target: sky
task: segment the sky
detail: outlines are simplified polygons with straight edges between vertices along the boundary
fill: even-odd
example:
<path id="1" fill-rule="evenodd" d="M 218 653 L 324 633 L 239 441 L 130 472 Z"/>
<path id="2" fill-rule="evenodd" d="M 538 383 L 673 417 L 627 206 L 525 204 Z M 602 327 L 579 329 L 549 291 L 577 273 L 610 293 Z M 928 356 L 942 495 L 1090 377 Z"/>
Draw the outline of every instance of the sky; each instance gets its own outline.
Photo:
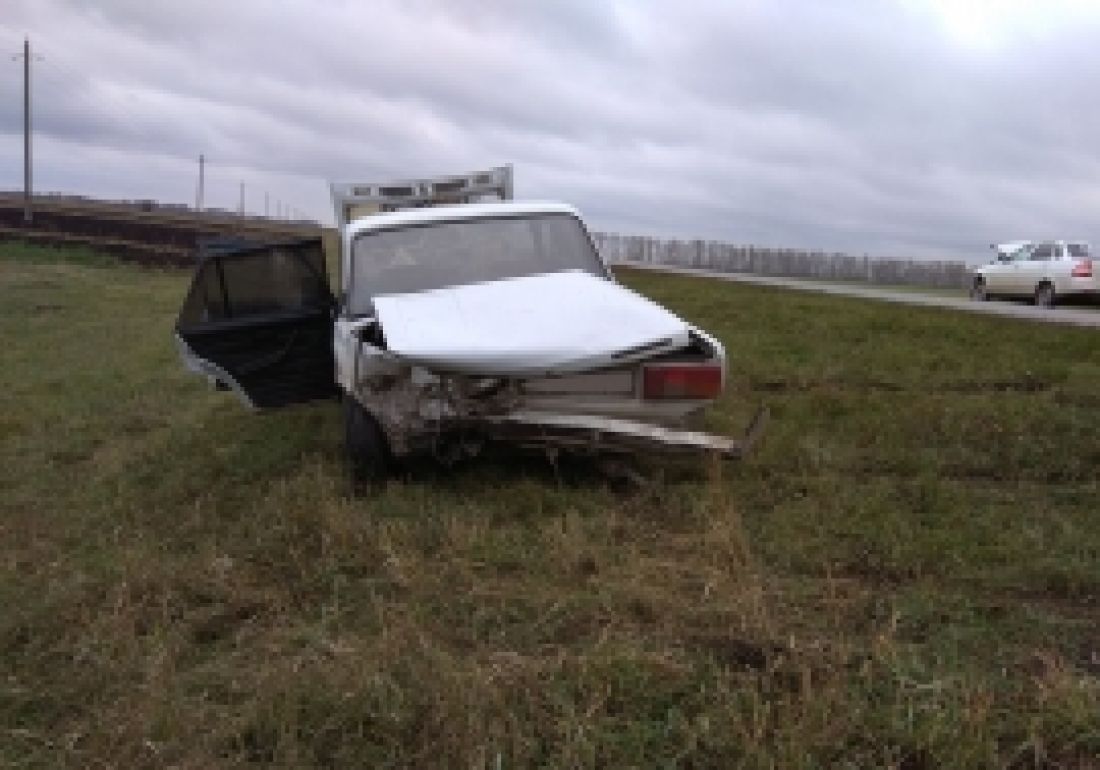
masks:
<path id="1" fill-rule="evenodd" d="M 25 35 L 31 41 L 35 188 L 40 191 L 194 204 L 200 152 L 208 158 L 205 204 L 236 210 L 243 181 L 247 211 L 286 209 L 331 223 L 328 181 L 373 182 L 470 171 L 512 163 L 517 197 L 569 201 L 596 230 L 901 257 L 983 260 L 992 241 L 1080 237 L 1100 244 L 1100 0 L 409 0 L 354 2 L 303 0 L 1 0 L 0 52 L 19 55 Z M 22 189 L 22 65 L 5 55 L 0 78 L 0 189 Z"/>

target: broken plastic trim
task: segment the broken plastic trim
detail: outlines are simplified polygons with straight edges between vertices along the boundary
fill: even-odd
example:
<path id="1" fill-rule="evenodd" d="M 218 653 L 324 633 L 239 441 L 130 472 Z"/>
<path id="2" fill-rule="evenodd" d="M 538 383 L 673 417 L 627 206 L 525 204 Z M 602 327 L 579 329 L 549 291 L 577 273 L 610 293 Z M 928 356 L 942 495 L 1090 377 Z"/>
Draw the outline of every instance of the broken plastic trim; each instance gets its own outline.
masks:
<path id="1" fill-rule="evenodd" d="M 622 359 L 635 357 L 641 354 L 664 347 L 666 347 L 672 343 L 672 338 L 664 338 L 659 340 L 621 350 L 612 354 L 611 359 Z"/>
<path id="2" fill-rule="evenodd" d="M 768 411 L 764 407 L 756 414 L 741 438 L 733 438 L 692 431 L 678 430 L 636 421 L 590 415 L 551 413 L 519 410 L 505 415 L 479 417 L 475 425 L 484 428 L 491 438 L 538 446 L 585 451 L 639 451 L 654 450 L 682 453 L 713 452 L 726 459 L 736 459 L 746 456 L 762 434 L 768 418 Z"/>

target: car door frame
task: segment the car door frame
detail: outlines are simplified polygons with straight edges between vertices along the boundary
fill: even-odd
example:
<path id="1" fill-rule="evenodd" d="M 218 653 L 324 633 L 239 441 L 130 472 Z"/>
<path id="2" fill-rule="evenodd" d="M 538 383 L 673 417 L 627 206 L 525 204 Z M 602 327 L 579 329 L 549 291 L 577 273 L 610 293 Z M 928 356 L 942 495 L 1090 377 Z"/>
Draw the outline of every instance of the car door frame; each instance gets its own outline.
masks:
<path id="1" fill-rule="evenodd" d="M 1019 268 L 1014 278 L 1013 293 L 1022 296 L 1032 296 L 1038 283 L 1043 279 L 1050 262 L 1056 258 L 1060 247 L 1058 243 L 1053 241 L 1042 241 L 1034 245 L 1028 252 L 1025 259 L 1020 261 Z"/>
<path id="2" fill-rule="evenodd" d="M 328 279 L 322 240 L 319 236 L 272 243 L 245 245 L 201 254 L 174 329 L 178 349 L 185 367 L 232 391 L 251 408 L 275 408 L 337 396 L 332 341 L 332 330 L 336 305 Z"/>

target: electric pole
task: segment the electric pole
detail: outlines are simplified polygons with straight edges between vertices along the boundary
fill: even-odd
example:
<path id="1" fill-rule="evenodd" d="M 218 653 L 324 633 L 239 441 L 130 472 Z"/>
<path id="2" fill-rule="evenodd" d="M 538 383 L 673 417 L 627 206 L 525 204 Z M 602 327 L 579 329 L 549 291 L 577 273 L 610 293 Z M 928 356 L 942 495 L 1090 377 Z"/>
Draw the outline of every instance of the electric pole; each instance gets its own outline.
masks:
<path id="1" fill-rule="evenodd" d="M 199 159 L 199 171 L 197 192 L 196 199 L 196 211 L 203 211 L 204 193 L 204 171 L 205 159 L 203 154 L 200 154 Z"/>
<path id="2" fill-rule="evenodd" d="M 239 216 L 243 218 L 245 211 L 245 184 L 243 180 L 240 183 L 239 210 Z"/>
<path id="3" fill-rule="evenodd" d="M 32 209 L 33 200 L 32 177 L 32 151 L 30 69 L 32 57 L 30 49 L 29 38 L 25 37 L 22 55 L 12 55 L 11 60 L 23 59 L 24 67 L 24 177 L 24 222 L 28 225 L 32 223 L 33 214 Z M 36 60 L 42 60 L 42 56 L 35 56 Z"/>
<path id="4" fill-rule="evenodd" d="M 29 39 L 25 37 L 23 54 L 24 70 L 24 222 L 29 226 L 32 222 L 32 173 L 31 150 L 31 122 L 30 71 L 31 59 Z"/>
<path id="5" fill-rule="evenodd" d="M 267 218 L 269 217 L 269 193 L 265 190 L 264 197 L 264 217 Z"/>

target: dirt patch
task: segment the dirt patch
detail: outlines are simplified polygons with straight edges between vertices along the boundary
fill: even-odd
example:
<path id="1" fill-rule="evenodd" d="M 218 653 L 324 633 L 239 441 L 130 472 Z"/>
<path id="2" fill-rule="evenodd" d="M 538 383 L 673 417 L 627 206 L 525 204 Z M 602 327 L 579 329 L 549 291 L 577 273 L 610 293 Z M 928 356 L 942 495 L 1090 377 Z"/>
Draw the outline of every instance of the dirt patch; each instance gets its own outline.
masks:
<path id="1" fill-rule="evenodd" d="M 769 663 L 782 657 L 785 651 L 781 645 L 769 642 L 759 642 L 722 635 L 695 635 L 686 640 L 688 647 L 712 656 L 719 664 L 732 668 L 741 668 L 762 671 L 768 667 Z"/>

